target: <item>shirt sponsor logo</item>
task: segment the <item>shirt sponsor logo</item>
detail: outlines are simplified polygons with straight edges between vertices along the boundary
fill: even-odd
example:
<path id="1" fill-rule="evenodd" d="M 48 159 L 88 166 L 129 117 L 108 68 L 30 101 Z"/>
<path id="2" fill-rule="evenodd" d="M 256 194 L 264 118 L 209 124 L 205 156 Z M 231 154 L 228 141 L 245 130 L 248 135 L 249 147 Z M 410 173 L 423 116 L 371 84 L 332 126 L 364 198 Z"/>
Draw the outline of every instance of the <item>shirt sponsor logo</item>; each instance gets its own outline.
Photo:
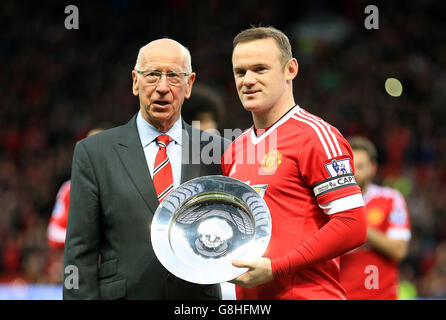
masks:
<path id="1" fill-rule="evenodd" d="M 263 199 L 268 185 L 267 184 L 264 184 L 260 185 L 253 185 L 251 186 Z"/>
<path id="2" fill-rule="evenodd" d="M 338 189 L 345 187 L 357 185 L 354 177 L 353 174 L 347 174 L 345 175 L 339 176 L 327 179 L 322 182 L 317 184 L 313 187 L 313 191 L 316 197 L 335 190 Z"/>
<path id="3" fill-rule="evenodd" d="M 250 180 L 245 182 L 248 186 L 249 184 L 263 199 L 265 194 L 268 186 L 267 184 L 262 184 L 250 185 Z"/>
<path id="4" fill-rule="evenodd" d="M 334 159 L 329 163 L 325 164 L 325 166 L 327 170 L 331 177 L 335 177 L 348 174 L 351 174 L 352 172 L 350 164 L 350 158 L 347 158 L 339 160 Z"/>

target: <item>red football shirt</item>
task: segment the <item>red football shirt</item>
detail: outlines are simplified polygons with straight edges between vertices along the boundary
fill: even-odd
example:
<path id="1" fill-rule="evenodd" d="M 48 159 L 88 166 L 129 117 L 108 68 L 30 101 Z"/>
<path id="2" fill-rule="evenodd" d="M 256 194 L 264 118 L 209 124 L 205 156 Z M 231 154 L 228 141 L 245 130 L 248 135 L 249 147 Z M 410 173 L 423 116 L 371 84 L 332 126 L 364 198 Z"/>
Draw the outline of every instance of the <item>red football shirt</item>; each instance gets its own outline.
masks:
<path id="1" fill-rule="evenodd" d="M 247 183 L 263 196 L 272 216 L 272 233 L 269 245 L 264 256 L 273 259 L 285 255 L 294 249 L 324 226 L 330 220 L 328 215 L 363 206 L 363 201 L 360 189 L 355 183 L 351 148 L 336 128 L 296 105 L 261 135 L 257 136 L 253 127 L 244 132 L 226 151 L 222 158 L 222 168 L 224 174 Z M 236 287 L 237 299 L 345 299 L 344 290 L 339 282 L 339 257 L 307 267 L 288 276 L 278 278 L 265 284 L 251 288 Z"/>
<path id="2" fill-rule="evenodd" d="M 47 237 L 48 243 L 51 248 L 64 248 L 67 225 L 70 190 L 71 184 L 70 180 L 64 183 L 60 188 L 56 197 L 56 201 L 48 227 L 47 233 Z"/>
<path id="3" fill-rule="evenodd" d="M 375 299 L 390 300 L 397 299 L 398 277 L 398 264 L 396 261 L 386 257 L 376 251 L 366 243 L 362 246 L 349 252 L 341 257 L 341 283 L 346 291 L 347 299 Z M 366 217 L 368 226 L 379 230 L 387 235 L 390 239 L 410 240 L 411 236 L 409 216 L 406 203 L 402 195 L 396 190 L 386 187 L 371 184 L 364 195 Z"/>

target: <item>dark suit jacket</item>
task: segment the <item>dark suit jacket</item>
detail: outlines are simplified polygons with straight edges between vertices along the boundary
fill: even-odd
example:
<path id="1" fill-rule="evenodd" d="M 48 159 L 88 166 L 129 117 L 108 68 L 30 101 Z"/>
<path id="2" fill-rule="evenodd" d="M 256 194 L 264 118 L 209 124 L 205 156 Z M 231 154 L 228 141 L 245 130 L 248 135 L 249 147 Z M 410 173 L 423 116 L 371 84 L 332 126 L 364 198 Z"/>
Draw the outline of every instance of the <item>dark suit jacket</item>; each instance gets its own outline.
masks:
<path id="1" fill-rule="evenodd" d="M 65 278 L 72 286 L 64 285 L 63 295 L 65 299 L 221 299 L 220 285 L 197 285 L 182 280 L 170 274 L 160 263 L 155 255 L 151 244 L 150 227 L 154 212 L 159 204 L 136 126 L 136 115 L 126 124 L 100 133 L 82 140 L 76 144 L 72 165 L 71 188 L 68 223 L 64 256 L 64 264 Z M 201 150 L 208 145 L 206 150 L 211 149 L 209 143 L 220 145 L 221 154 L 214 154 L 215 159 L 220 158 L 229 141 L 191 127 L 183 121 L 183 144 L 182 183 L 195 177 L 206 175 L 222 174 L 219 162 L 215 164 L 207 164 L 199 163 Z M 76 266 L 78 271 L 78 289 L 74 285 L 72 267 L 65 269 L 68 266 Z M 197 139 L 203 140 L 197 145 Z"/>

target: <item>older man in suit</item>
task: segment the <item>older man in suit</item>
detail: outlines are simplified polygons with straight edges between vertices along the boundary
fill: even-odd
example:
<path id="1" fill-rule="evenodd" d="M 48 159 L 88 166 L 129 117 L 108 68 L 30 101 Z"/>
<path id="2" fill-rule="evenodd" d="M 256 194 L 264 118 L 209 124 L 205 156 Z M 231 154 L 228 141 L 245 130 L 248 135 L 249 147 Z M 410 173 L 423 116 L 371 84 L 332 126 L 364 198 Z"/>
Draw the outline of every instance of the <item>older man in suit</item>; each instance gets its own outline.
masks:
<path id="1" fill-rule="evenodd" d="M 126 124 L 106 131 L 78 142 L 73 156 L 71 193 L 64 259 L 65 270 L 77 270 L 78 276 L 76 286 L 64 284 L 64 299 L 221 299 L 220 285 L 200 285 L 187 282 L 173 276 L 157 260 L 150 241 L 150 225 L 157 206 L 171 191 L 182 183 L 195 177 L 221 173 L 220 163 L 214 159 L 219 159 L 229 141 L 191 127 L 181 119 L 181 107 L 185 99 L 190 97 L 196 74 L 192 72 L 190 53 L 183 45 L 171 39 L 166 38 L 153 41 L 140 49 L 133 74 L 133 94 L 139 97 L 140 111 Z M 66 277 L 73 275 L 67 272 Z"/>

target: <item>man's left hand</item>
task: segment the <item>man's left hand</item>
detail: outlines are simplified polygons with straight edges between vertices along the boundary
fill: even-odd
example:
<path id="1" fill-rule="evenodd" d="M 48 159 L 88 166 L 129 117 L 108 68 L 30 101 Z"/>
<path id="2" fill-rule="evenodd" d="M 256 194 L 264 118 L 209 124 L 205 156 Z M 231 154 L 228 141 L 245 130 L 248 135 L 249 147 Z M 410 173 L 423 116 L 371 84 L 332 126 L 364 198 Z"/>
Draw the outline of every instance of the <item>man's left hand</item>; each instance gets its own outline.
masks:
<path id="1" fill-rule="evenodd" d="M 272 270 L 271 263 L 270 259 L 262 257 L 257 259 L 251 260 L 233 260 L 232 263 L 235 267 L 242 268 L 249 268 L 249 270 L 238 277 L 230 281 L 229 282 L 248 288 L 256 286 L 273 280 L 273 275 Z"/>

